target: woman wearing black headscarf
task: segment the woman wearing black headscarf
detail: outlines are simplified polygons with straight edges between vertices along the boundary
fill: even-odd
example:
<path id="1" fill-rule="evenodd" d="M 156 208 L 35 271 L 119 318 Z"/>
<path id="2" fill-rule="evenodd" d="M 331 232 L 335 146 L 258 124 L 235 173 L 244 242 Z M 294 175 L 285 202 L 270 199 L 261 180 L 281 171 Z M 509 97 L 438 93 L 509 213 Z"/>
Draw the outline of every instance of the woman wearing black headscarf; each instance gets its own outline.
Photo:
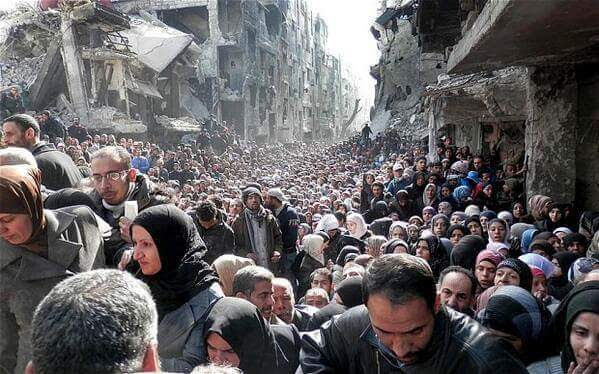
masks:
<path id="1" fill-rule="evenodd" d="M 468 235 L 463 237 L 453 249 L 451 253 L 451 265 L 457 265 L 469 270 L 473 271 L 476 264 L 476 260 L 478 253 L 485 249 L 486 244 L 483 238 L 477 235 Z"/>
<path id="2" fill-rule="evenodd" d="M 242 299 L 226 297 L 217 301 L 207 317 L 204 327 L 205 344 L 209 360 L 213 363 L 221 365 L 228 365 L 239 368 L 246 374 L 279 374 L 294 373 L 297 368 L 291 367 L 291 360 L 286 357 L 277 343 L 270 326 L 261 315 L 259 310 L 252 304 Z"/>
<path id="3" fill-rule="evenodd" d="M 573 287 L 573 285 L 568 279 L 568 271 L 573 263 L 574 263 L 579 256 L 577 254 L 570 252 L 559 252 L 554 255 L 552 261 L 555 266 L 556 264 L 556 270 L 553 277 L 550 278 L 548 284 L 548 294 L 559 300 L 563 299 Z"/>
<path id="4" fill-rule="evenodd" d="M 218 299 L 224 296 L 218 282 L 218 276 L 202 258 L 207 249 L 189 215 L 173 205 L 159 205 L 144 210 L 135 219 L 131 225 L 131 235 L 134 246 L 133 260 L 137 261 L 128 268 L 139 266 L 138 277 L 148 285 L 156 302 L 159 317 L 158 338 L 159 353 L 163 369 L 167 371 L 190 371 L 196 366 L 204 361 L 203 331 L 202 326 L 211 305 Z"/>
<path id="5" fill-rule="evenodd" d="M 422 258 L 428 262 L 435 278 L 438 279 L 440 272 L 448 266 L 449 266 L 449 257 L 447 251 L 436 236 L 430 235 L 421 237 L 417 242 L 414 249 L 414 255 Z"/>
<path id="6" fill-rule="evenodd" d="M 557 344 L 556 351 L 561 352 L 560 356 L 551 357 L 528 366 L 529 373 L 536 374 L 542 374 L 567 373 L 571 374 L 588 373 L 596 373 L 599 368 L 599 343 L 596 338 L 599 334 L 599 281 L 588 281 L 579 284 L 572 289 L 559 305 L 551 322 L 552 331 L 554 335 L 551 340 Z"/>
<path id="7" fill-rule="evenodd" d="M 350 277 L 340 282 L 336 290 L 334 301 L 330 303 L 315 313 L 311 318 L 308 324 L 308 331 L 317 329 L 324 323 L 334 316 L 344 313 L 347 310 L 353 307 L 363 304 L 362 285 L 362 277 Z"/>
<path id="8" fill-rule="evenodd" d="M 96 217 L 88 207 L 80 206 L 51 210 L 44 210 L 40 188 L 41 172 L 36 168 L 21 165 L 17 166 L 0 166 L 0 300 L 0 370 L 22 373 L 31 357 L 30 346 L 30 325 L 36 306 L 57 283 L 73 274 L 104 267 L 105 263 L 103 244 Z"/>

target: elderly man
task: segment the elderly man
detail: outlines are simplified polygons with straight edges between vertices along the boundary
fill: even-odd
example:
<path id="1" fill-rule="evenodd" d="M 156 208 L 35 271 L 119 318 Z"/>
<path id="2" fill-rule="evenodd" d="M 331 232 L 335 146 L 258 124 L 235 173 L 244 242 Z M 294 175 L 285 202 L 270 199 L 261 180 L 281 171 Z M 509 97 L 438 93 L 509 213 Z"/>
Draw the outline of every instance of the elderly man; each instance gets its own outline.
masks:
<path id="1" fill-rule="evenodd" d="M 472 306 L 475 300 L 475 295 L 478 283 L 472 272 L 459 266 L 449 266 L 440 273 L 438 284 L 438 290 L 441 303 L 455 310 L 472 317 L 474 313 Z"/>
<path id="2" fill-rule="evenodd" d="M 96 270 L 70 277 L 55 286 L 37 307 L 32 324 L 32 339 L 33 359 L 27 367 L 25 374 L 42 373 L 113 373 L 156 372 L 160 370 L 158 359 L 157 344 L 158 317 L 155 304 L 148 287 L 143 283 L 127 273 L 114 270 Z"/>
<path id="3" fill-rule="evenodd" d="M 432 272 L 425 260 L 406 254 L 392 254 L 379 257 L 369 267 L 363 280 L 364 306 L 356 307 L 324 324 L 321 329 L 304 335 L 302 343 L 301 366 L 304 373 L 386 373 L 395 372 L 418 373 L 487 373 L 492 372 L 527 373 L 526 368 L 517 358 L 508 342 L 495 337 L 476 322 L 464 315 L 436 304 L 436 288 Z"/>
<path id="4" fill-rule="evenodd" d="M 24 148 L 29 150 L 35 158 L 39 168 L 42 172 L 42 184 L 47 188 L 51 190 L 58 190 L 63 188 L 74 187 L 78 184 L 82 177 L 81 173 L 73 161 L 68 155 L 57 150 L 51 144 L 40 141 L 40 127 L 35 118 L 25 114 L 16 114 L 5 119 L 2 126 L 3 134 L 3 139 L 6 145 Z"/>
<path id="5" fill-rule="evenodd" d="M 287 324 L 294 324 L 299 331 L 308 331 L 307 326 L 310 319 L 317 310 L 314 308 L 309 306 L 295 305 L 295 298 L 292 285 L 286 278 L 274 278 L 272 283 L 274 295 L 273 293 L 274 303 L 273 312 L 278 318 Z"/>
<path id="6" fill-rule="evenodd" d="M 106 265 L 125 267 L 131 258 L 132 250 L 129 228 L 132 217 L 125 218 L 125 202 L 130 201 L 136 202 L 139 211 L 155 205 L 167 202 L 167 197 L 157 192 L 153 184 L 143 175 L 138 175 L 131 165 L 131 157 L 127 150 L 119 146 L 107 146 L 93 153 L 91 159 L 92 180 L 94 188 L 90 195 L 95 204 L 95 212 L 113 228 L 110 237 L 105 240 Z"/>
<path id="7" fill-rule="evenodd" d="M 240 256 L 245 256 L 255 261 L 257 265 L 270 269 L 273 273 L 278 274 L 279 270 L 278 263 L 280 259 L 283 245 L 281 233 L 276 218 L 267 210 L 263 206 L 262 195 L 258 189 L 252 186 L 245 189 L 242 194 L 242 199 L 246 208 L 236 217 L 232 224 L 232 228 L 235 234 L 235 253 Z"/>

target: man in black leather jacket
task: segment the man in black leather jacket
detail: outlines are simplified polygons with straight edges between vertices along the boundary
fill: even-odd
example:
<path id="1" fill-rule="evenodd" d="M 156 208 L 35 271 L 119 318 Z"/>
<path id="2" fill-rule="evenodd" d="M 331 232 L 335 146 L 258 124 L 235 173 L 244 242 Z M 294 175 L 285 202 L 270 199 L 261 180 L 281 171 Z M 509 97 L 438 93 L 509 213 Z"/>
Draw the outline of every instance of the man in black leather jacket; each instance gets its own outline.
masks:
<path id="1" fill-rule="evenodd" d="M 516 357 L 508 343 L 493 336 L 478 323 L 465 315 L 438 305 L 433 275 L 425 261 L 407 254 L 390 254 L 376 259 L 368 269 L 363 281 L 363 290 L 365 305 L 358 306 L 324 324 L 321 329 L 304 335 L 300 357 L 301 373 L 345 373 L 349 374 L 374 373 L 527 373 L 526 369 Z"/>

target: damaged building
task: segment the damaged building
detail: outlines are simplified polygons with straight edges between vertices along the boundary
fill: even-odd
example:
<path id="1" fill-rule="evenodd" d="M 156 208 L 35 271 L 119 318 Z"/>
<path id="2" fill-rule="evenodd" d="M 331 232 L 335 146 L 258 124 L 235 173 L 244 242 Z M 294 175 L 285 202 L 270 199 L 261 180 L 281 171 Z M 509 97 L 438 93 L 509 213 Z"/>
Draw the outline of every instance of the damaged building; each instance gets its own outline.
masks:
<path id="1" fill-rule="evenodd" d="M 580 1 L 575 8 L 566 0 L 547 0 L 540 6 L 517 0 L 382 0 L 379 17 L 371 30 L 381 49 L 381 62 L 371 70 L 377 81 L 376 115 L 392 124 L 396 123 L 416 138 L 428 137 L 429 151 L 433 155 L 440 135 L 451 135 L 457 145 L 468 145 L 475 152 L 489 155 L 492 149 L 498 152 L 504 164 L 511 162 L 527 163 L 526 191 L 553 196 L 561 202 L 574 202 L 576 206 L 591 209 L 599 209 L 599 130 L 596 96 L 599 91 L 598 61 L 599 57 L 599 10 L 593 0 Z M 417 97 L 410 100 L 405 88 L 409 81 Z"/>
<path id="2" fill-rule="evenodd" d="M 351 124 L 359 110 L 356 86 L 340 59 L 327 51 L 328 29 L 323 19 L 313 14 L 306 0 L 266 0 L 252 1 L 230 0 L 104 0 L 99 2 L 87 1 L 43 2 L 43 9 L 23 8 L 0 18 L 0 36 L 4 46 L 0 52 L 0 88 L 5 90 L 12 85 L 19 85 L 24 91 L 28 107 L 33 111 L 54 108 L 67 117 L 77 116 L 91 129 L 102 132 L 172 137 L 177 140 L 183 134 L 199 132 L 206 121 L 223 121 L 243 139 L 267 142 L 334 138 Z"/>

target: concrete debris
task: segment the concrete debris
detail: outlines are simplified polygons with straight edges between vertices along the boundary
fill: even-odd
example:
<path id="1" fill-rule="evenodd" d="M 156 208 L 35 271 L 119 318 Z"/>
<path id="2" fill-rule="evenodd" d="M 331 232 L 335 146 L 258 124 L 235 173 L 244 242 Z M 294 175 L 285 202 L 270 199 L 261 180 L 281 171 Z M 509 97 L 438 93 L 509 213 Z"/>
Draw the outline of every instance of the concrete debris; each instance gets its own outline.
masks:
<path id="1" fill-rule="evenodd" d="M 4 90 L 12 86 L 17 85 L 21 87 L 21 89 L 27 89 L 33 82 L 36 78 L 39 71 L 45 59 L 45 54 L 35 57 L 19 59 L 11 58 L 2 59 L 0 62 L 0 90 Z"/>
<path id="2" fill-rule="evenodd" d="M 169 131 L 183 132 L 196 133 L 200 132 L 202 128 L 202 124 L 194 119 L 189 117 L 174 118 L 170 118 L 165 116 L 158 116 L 155 121 L 166 130 Z"/>

